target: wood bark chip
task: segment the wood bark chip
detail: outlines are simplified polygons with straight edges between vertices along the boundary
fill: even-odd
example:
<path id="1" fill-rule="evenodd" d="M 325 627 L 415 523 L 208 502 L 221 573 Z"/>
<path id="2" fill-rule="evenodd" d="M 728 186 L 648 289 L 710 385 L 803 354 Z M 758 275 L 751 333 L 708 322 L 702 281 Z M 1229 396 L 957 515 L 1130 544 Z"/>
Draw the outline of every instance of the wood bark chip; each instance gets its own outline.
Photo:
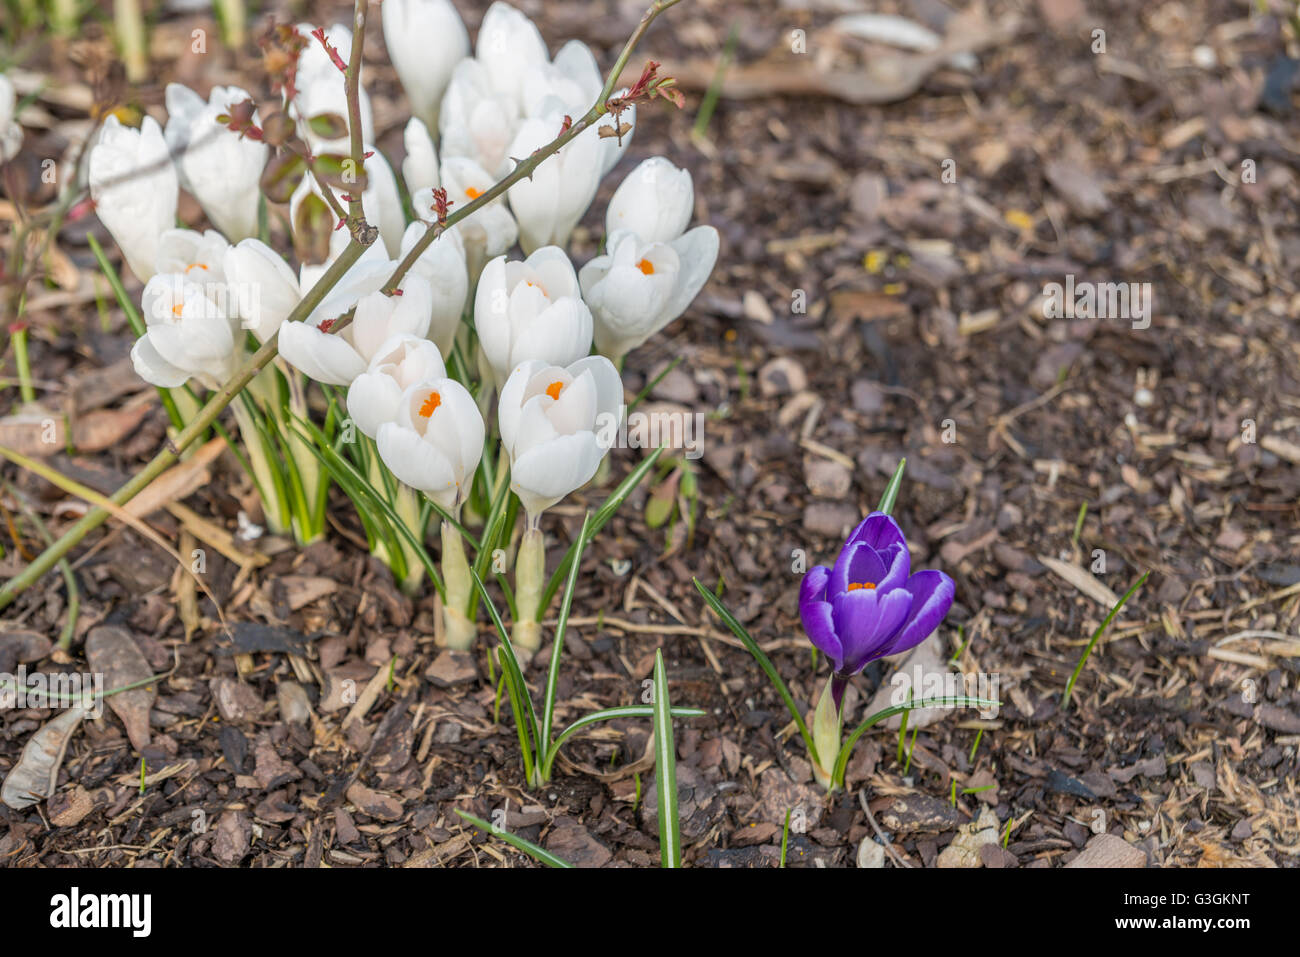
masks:
<path id="1" fill-rule="evenodd" d="M 147 679 L 154 673 L 130 633 L 121 627 L 107 625 L 92 629 L 86 640 L 86 654 L 89 670 L 102 674 L 105 689 L 117 688 Z M 158 693 L 153 686 L 143 686 L 116 694 L 106 699 L 108 705 L 124 724 L 132 745 L 138 752 L 150 744 L 149 714 Z"/>

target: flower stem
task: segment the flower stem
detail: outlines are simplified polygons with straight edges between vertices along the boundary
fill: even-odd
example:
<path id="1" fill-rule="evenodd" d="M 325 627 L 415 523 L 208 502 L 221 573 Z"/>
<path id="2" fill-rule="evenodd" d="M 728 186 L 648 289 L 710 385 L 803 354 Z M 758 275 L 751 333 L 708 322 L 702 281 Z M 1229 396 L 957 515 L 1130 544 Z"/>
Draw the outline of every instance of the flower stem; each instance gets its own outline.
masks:
<path id="1" fill-rule="evenodd" d="M 14 350 L 16 368 L 19 381 L 21 397 L 24 404 L 34 403 L 36 397 L 32 379 L 27 346 L 28 340 L 28 328 L 25 322 L 19 322 L 11 326 L 11 338 Z"/>
<path id="2" fill-rule="evenodd" d="M 541 596 L 545 581 L 545 560 L 544 537 L 537 517 L 530 514 L 527 518 L 524 532 L 516 560 L 515 582 L 516 613 L 511 639 L 514 645 L 529 652 L 537 652 L 541 642 Z"/>
<path id="3" fill-rule="evenodd" d="M 465 609 L 469 607 L 474 588 L 461 534 L 454 524 L 444 521 L 441 528 L 442 553 L 441 564 L 446 593 L 446 598 L 443 608 L 446 647 L 465 651 L 472 646 L 477 636 L 477 629 L 474 622 L 467 615 Z"/>

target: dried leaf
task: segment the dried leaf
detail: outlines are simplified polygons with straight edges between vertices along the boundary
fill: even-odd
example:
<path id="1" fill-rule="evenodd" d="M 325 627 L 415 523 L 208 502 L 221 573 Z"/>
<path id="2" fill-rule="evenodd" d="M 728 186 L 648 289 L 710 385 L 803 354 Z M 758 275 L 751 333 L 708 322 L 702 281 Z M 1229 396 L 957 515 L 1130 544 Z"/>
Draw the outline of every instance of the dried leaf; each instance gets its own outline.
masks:
<path id="1" fill-rule="evenodd" d="M 73 707 L 59 714 L 34 733 L 25 746 L 19 760 L 6 776 L 0 791 L 0 800 L 14 810 L 23 810 L 54 794 L 58 775 L 70 738 L 87 713 L 82 707 Z"/>
<path id="2" fill-rule="evenodd" d="M 1076 565 L 1047 556 L 1039 555 L 1038 559 L 1054 573 L 1088 597 L 1096 601 L 1108 610 L 1114 607 L 1120 598 L 1110 589 L 1088 571 Z"/>
<path id="3" fill-rule="evenodd" d="M 91 630 L 85 642 L 86 657 L 90 670 L 103 675 L 105 688 L 116 688 L 148 679 L 153 673 L 145 657 L 129 633 L 120 626 L 104 625 Z M 122 721 L 132 744 L 138 751 L 150 744 L 149 713 L 156 697 L 156 689 L 150 685 L 121 692 L 106 699 L 109 706 Z"/>

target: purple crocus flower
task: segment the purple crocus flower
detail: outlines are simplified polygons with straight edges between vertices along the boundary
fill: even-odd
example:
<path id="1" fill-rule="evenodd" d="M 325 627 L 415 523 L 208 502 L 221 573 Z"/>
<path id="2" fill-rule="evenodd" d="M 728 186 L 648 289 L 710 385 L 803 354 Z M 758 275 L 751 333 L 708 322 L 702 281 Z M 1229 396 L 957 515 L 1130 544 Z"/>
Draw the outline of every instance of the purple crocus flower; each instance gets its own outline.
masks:
<path id="1" fill-rule="evenodd" d="M 910 574 L 910 554 L 903 534 L 897 523 L 886 513 L 872 512 L 856 527 L 845 543 L 832 569 L 817 565 L 808 571 L 802 582 L 799 604 L 803 626 L 812 643 L 834 664 L 832 690 L 836 707 L 840 707 L 848 680 L 874 660 L 911 649 L 928 637 L 940 624 L 952 604 L 955 590 L 953 580 L 940 571 L 928 570 Z"/>

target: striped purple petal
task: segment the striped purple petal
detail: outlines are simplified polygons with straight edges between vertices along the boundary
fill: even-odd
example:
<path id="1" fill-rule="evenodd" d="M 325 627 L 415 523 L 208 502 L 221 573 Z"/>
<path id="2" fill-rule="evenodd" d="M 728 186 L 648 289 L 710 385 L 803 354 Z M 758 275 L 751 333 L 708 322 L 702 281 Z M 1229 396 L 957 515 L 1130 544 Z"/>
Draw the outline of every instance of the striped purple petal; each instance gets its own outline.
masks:
<path id="1" fill-rule="evenodd" d="M 915 573 L 908 580 L 905 590 L 912 595 L 911 609 L 907 619 L 891 642 L 885 654 L 890 655 L 901 653 L 918 645 L 933 633 L 950 609 L 955 595 L 955 587 L 951 578 L 942 572 L 935 570 L 926 570 Z"/>

